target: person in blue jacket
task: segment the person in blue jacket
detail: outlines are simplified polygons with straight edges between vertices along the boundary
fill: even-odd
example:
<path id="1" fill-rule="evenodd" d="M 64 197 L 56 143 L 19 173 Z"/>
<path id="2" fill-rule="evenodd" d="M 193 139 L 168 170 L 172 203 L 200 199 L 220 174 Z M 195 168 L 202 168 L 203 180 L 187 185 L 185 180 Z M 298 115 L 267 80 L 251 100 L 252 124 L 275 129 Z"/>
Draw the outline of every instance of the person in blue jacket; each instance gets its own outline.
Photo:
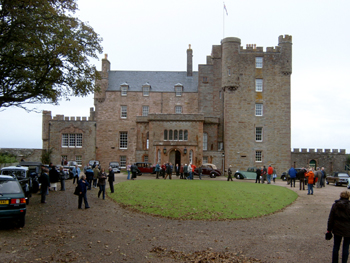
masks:
<path id="1" fill-rule="evenodd" d="M 290 183 L 292 188 L 293 186 L 292 182 L 293 183 L 294 181 L 294 188 L 295 186 L 295 182 L 297 173 L 295 169 L 293 168 L 295 167 L 291 167 L 288 172 L 288 173 L 290 177 Z"/>
<path id="2" fill-rule="evenodd" d="M 78 182 L 79 190 L 80 190 L 79 194 L 78 205 L 78 209 L 82 209 L 82 202 L 84 199 L 85 209 L 86 209 L 90 208 L 87 199 L 87 188 L 89 185 L 89 184 L 86 180 L 86 179 L 85 175 L 82 175 L 80 180 Z"/>

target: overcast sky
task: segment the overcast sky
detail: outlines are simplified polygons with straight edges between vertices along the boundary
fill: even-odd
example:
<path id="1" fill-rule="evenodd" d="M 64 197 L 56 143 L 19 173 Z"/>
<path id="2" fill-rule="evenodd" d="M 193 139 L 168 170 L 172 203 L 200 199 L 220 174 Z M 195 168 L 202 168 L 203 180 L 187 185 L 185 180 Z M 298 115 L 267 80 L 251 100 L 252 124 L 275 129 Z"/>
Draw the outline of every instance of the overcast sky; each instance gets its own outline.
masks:
<path id="1" fill-rule="evenodd" d="M 350 70 L 349 46 L 350 42 L 349 25 L 350 1 L 346 0 L 304 0 L 284 1 L 278 0 L 225 1 L 228 16 L 224 11 L 222 1 L 216 0 L 135 0 L 131 1 L 119 0 L 78 0 L 79 12 L 75 14 L 83 21 L 88 22 L 103 39 L 102 45 L 111 63 L 111 70 L 139 70 L 186 71 L 186 51 L 190 43 L 192 47 L 194 71 L 198 71 L 198 64 L 206 64 L 206 55 L 210 55 L 212 45 L 217 45 L 225 37 L 237 37 L 241 39 L 241 45 L 253 44 L 264 47 L 278 46 L 278 36 L 288 34 L 293 36 L 293 72 L 291 77 L 292 111 L 292 148 L 346 149 L 350 153 L 349 133 L 350 129 L 349 115 L 350 111 L 350 84 L 348 74 Z M 21 109 L 11 108 L 0 112 L 1 127 L 0 132 L 0 148 L 42 148 L 42 113 L 28 113 Z M 68 116 L 88 116 L 90 107 L 93 107 L 93 95 L 83 98 L 73 98 L 68 102 L 61 102 L 60 106 L 36 105 L 37 110 L 52 110 L 52 115 L 61 114 Z M 99 54 L 100 60 L 91 61 L 100 71 L 103 54 Z"/>

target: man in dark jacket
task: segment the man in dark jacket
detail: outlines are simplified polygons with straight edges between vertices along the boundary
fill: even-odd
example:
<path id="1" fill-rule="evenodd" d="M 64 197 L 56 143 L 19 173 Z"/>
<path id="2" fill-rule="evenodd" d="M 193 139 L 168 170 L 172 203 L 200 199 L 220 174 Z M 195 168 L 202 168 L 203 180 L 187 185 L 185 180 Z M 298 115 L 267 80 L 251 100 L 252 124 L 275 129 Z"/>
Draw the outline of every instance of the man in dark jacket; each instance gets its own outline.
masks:
<path id="1" fill-rule="evenodd" d="M 338 262 L 339 252 L 341 242 L 344 237 L 343 243 L 342 256 L 342 262 L 347 262 L 349 254 L 350 234 L 350 203 L 349 199 L 350 195 L 350 192 L 346 191 L 342 191 L 340 195 L 340 199 L 335 201 L 331 209 L 329 216 L 327 228 L 327 233 L 333 232 L 334 236 L 334 243 L 332 257 L 332 262 Z"/>
<path id="2" fill-rule="evenodd" d="M 293 181 L 294 183 L 294 188 L 295 186 L 295 182 L 297 173 L 295 169 L 293 168 L 295 167 L 291 167 L 288 172 L 288 173 L 290 177 L 290 183 L 292 188 L 293 186 Z"/>
<path id="3" fill-rule="evenodd" d="M 255 183 L 259 182 L 260 184 L 261 171 L 262 170 L 258 167 L 256 171 L 256 175 L 257 173 L 256 178 L 256 179 Z"/>
<path id="4" fill-rule="evenodd" d="M 115 179 L 113 169 L 112 171 L 112 167 L 109 167 L 109 169 L 108 180 L 111 192 L 112 193 L 114 193 L 114 184 L 113 184 Z"/>
<path id="5" fill-rule="evenodd" d="M 79 190 L 80 190 L 79 194 L 78 205 L 78 209 L 81 209 L 82 207 L 82 202 L 84 199 L 85 209 L 86 209 L 90 208 L 87 199 L 87 186 L 89 186 L 89 184 L 85 179 L 87 178 L 83 175 L 79 181 L 78 182 Z M 91 185 L 90 188 L 91 190 Z"/>
<path id="6" fill-rule="evenodd" d="M 88 182 L 89 186 L 88 185 L 88 190 L 91 190 L 91 187 L 93 179 L 94 173 L 92 169 L 91 170 L 91 166 L 89 166 L 86 171 L 85 173 L 87 182 Z"/>
<path id="7" fill-rule="evenodd" d="M 42 167 L 42 173 L 39 179 L 39 181 L 41 184 L 41 203 L 46 203 L 46 200 L 47 190 L 50 189 L 50 180 L 48 174 L 48 169 L 46 167 Z"/>
<path id="8" fill-rule="evenodd" d="M 166 170 L 166 175 L 164 179 L 166 179 L 168 176 L 169 174 L 169 178 L 171 181 L 172 177 L 172 166 L 170 162 L 168 165 L 167 163 Z"/>
<path id="9" fill-rule="evenodd" d="M 300 190 L 305 190 L 305 175 L 306 171 L 303 167 L 298 173 L 297 171 L 297 178 L 299 179 L 300 185 Z"/>

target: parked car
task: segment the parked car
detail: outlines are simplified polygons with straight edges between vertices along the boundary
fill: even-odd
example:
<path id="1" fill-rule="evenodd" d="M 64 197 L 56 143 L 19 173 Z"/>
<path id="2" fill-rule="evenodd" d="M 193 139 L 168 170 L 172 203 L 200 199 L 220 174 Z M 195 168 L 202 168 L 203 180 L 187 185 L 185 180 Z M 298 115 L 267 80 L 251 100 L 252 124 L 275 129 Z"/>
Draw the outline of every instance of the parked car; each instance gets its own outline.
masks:
<path id="1" fill-rule="evenodd" d="M 36 193 L 38 192 L 40 187 L 39 178 L 41 174 L 41 169 L 42 163 L 40 162 L 27 162 L 23 161 L 18 165 L 21 166 L 28 167 L 29 171 L 29 175 L 32 179 L 32 193 Z M 47 165 L 43 165 L 47 168 L 49 168 L 49 166 Z"/>
<path id="2" fill-rule="evenodd" d="M 216 164 L 206 163 L 201 166 L 202 170 L 202 175 L 205 176 L 209 176 L 211 178 L 216 178 L 217 176 L 221 176 L 221 171 L 217 169 Z M 194 173 L 194 175 L 199 175 L 198 172 L 198 168 L 195 168 Z"/>
<path id="3" fill-rule="evenodd" d="M 146 173 L 155 174 L 155 167 L 151 164 L 153 163 L 143 162 L 136 162 L 135 164 L 139 170 L 140 172 L 141 173 L 137 175 L 142 175 L 142 173 Z"/>
<path id="4" fill-rule="evenodd" d="M 25 223 L 26 207 L 26 200 L 25 195 L 20 184 L 16 178 L 12 176 L 6 175 L 0 175 L 0 220 L 14 220 L 18 221 L 19 227 L 24 227 Z"/>
<path id="5" fill-rule="evenodd" d="M 7 175 L 17 179 L 19 183 L 20 184 L 26 199 L 26 203 L 29 204 L 30 198 L 32 196 L 33 180 L 30 176 L 29 173 L 29 169 L 28 167 L 20 166 L 8 166 L 10 167 L 5 167 L 1 169 L 1 175 Z"/>
<path id="6" fill-rule="evenodd" d="M 68 174 L 68 178 L 66 179 L 72 179 L 74 176 L 73 170 L 77 164 L 77 162 L 75 161 L 69 161 L 66 166 L 65 164 L 63 167 L 63 170 Z M 60 166 L 61 165 L 56 166 L 59 168 Z"/>
<path id="7" fill-rule="evenodd" d="M 100 169 L 101 169 L 100 164 L 100 162 L 96 160 L 90 160 L 89 162 L 89 166 L 93 167 L 94 163 L 96 163 L 96 164 L 99 168 Z"/>
<path id="8" fill-rule="evenodd" d="M 331 176 L 327 176 L 326 181 L 327 184 L 332 183 L 336 184 L 334 185 L 336 186 L 345 184 L 348 185 L 348 178 L 350 178 L 350 177 L 347 173 L 343 172 L 334 172 Z"/>
<path id="9" fill-rule="evenodd" d="M 110 162 L 109 165 L 112 169 L 114 173 L 120 173 L 120 167 L 118 162 Z"/>
<path id="10" fill-rule="evenodd" d="M 240 179 L 248 179 L 255 180 L 257 175 L 256 173 L 256 169 L 255 167 L 251 167 L 246 170 L 248 171 L 245 171 L 237 170 L 234 175 L 235 178 Z"/>

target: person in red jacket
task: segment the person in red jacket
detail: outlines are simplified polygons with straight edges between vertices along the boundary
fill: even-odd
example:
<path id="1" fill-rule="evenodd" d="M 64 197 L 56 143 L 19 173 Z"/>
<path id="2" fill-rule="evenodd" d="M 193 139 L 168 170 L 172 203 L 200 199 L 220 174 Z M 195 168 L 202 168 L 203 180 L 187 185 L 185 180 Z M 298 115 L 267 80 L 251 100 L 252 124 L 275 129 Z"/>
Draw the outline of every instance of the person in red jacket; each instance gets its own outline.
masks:
<path id="1" fill-rule="evenodd" d="M 273 174 L 273 169 L 270 164 L 267 171 L 267 180 L 268 182 L 266 183 L 270 184 L 271 182 L 271 178 Z"/>
<path id="2" fill-rule="evenodd" d="M 311 168 L 310 168 L 308 172 L 305 175 L 306 178 L 308 178 L 308 195 L 311 195 L 309 194 L 313 195 L 313 190 L 314 178 L 314 174 Z"/>

